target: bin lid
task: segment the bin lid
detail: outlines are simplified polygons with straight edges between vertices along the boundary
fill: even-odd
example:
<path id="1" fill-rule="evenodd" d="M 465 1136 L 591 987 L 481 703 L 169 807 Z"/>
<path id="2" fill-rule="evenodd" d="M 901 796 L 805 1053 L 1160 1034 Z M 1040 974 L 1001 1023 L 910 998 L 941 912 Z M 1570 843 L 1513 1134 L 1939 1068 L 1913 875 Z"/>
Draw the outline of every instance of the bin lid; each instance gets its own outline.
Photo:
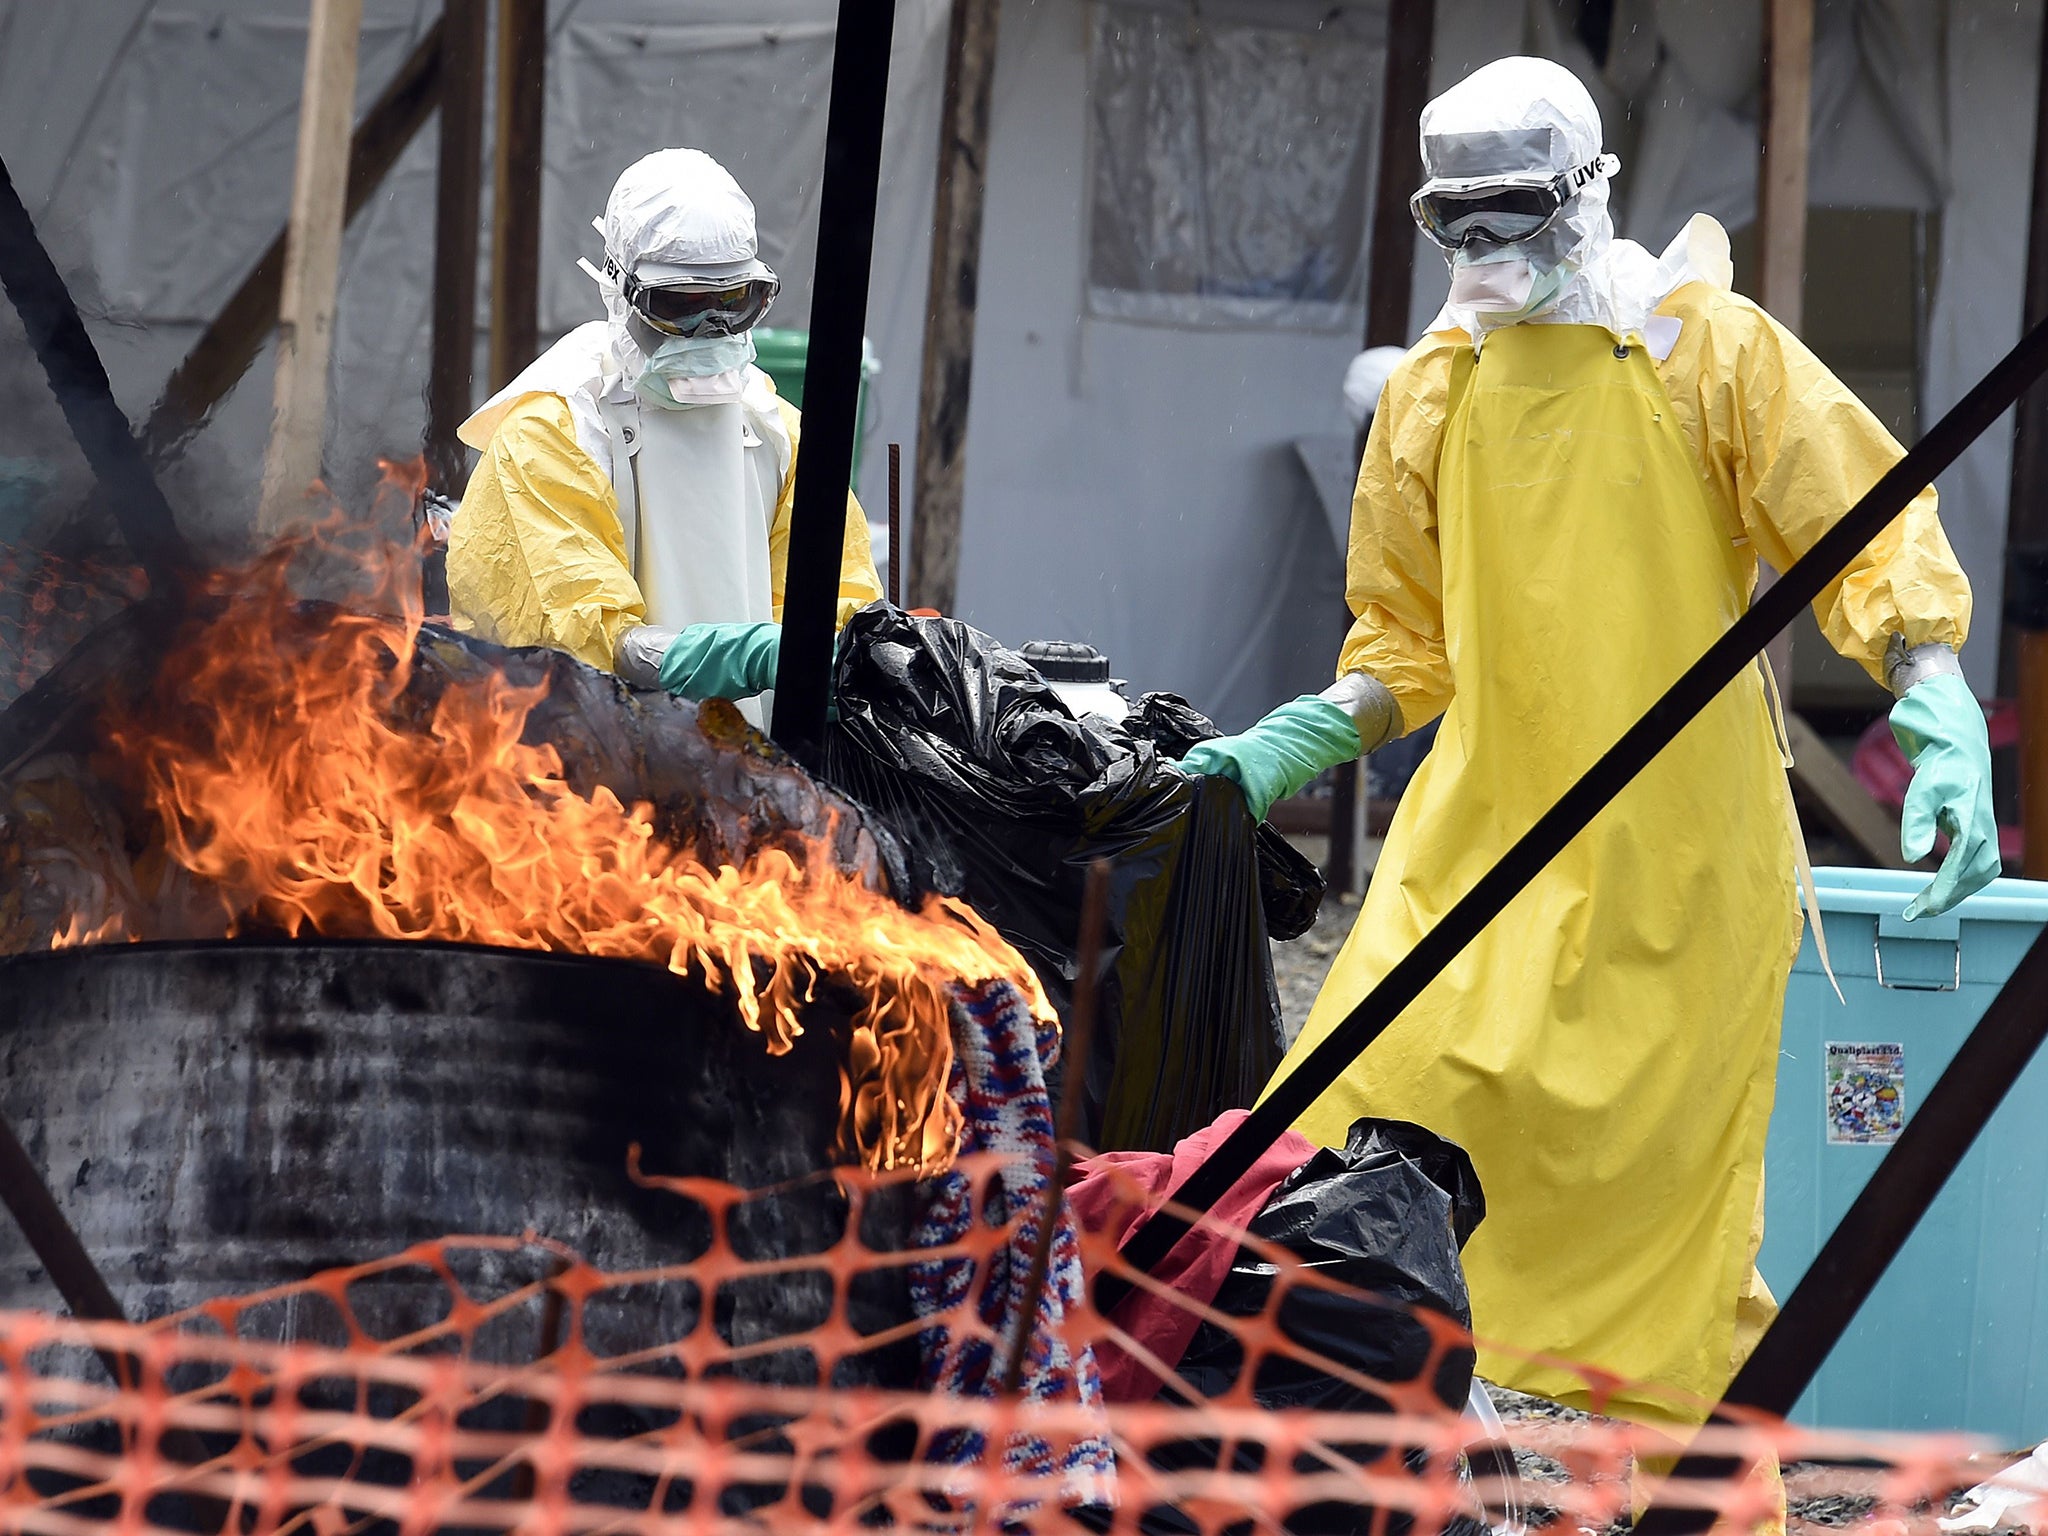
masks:
<path id="1" fill-rule="evenodd" d="M 1107 657 L 1093 647 L 1083 642 L 1035 640 L 1024 643 L 1019 652 L 1048 682 L 1101 683 L 1110 683 L 1110 665 Z"/>
<path id="2" fill-rule="evenodd" d="M 1897 916 L 1914 894 L 1926 885 L 1932 874 L 1923 871 L 1821 866 L 1812 871 L 1822 913 L 1834 912 Z M 1974 921 L 2019 922 L 2040 926 L 2048 923 L 2048 882 L 2001 877 L 1948 913 L 1948 918 Z"/>

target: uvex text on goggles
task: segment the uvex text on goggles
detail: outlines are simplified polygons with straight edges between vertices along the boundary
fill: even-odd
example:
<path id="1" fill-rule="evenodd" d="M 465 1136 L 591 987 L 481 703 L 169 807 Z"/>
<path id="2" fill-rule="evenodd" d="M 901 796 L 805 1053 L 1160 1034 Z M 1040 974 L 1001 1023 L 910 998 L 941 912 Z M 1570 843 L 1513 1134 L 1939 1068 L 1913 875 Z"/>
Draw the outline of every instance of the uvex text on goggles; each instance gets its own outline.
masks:
<path id="1" fill-rule="evenodd" d="M 1501 246 L 1530 239 L 1546 230 L 1583 186 L 1619 171 L 1619 159 L 1604 153 L 1589 162 L 1559 173 L 1538 172 L 1496 176 L 1432 179 L 1411 198 L 1410 210 L 1421 231 L 1445 251 L 1454 251 L 1477 239 Z"/>
<path id="2" fill-rule="evenodd" d="M 659 285 L 645 283 L 608 260 L 607 264 L 630 305 L 649 326 L 665 334 L 683 336 L 738 335 L 752 328 L 766 315 L 780 287 L 775 278 L 689 280 Z"/>

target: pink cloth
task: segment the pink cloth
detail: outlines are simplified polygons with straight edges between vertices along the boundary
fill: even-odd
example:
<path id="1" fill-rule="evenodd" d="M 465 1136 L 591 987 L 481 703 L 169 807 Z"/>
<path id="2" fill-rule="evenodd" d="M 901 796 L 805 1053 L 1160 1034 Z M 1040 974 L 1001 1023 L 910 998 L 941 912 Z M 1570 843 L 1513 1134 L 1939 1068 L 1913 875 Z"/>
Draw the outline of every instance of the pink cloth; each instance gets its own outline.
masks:
<path id="1" fill-rule="evenodd" d="M 1210 1126 L 1180 1141 L 1172 1153 L 1106 1152 L 1077 1164 L 1078 1179 L 1068 1191 L 1068 1204 L 1083 1227 L 1092 1232 L 1113 1232 L 1120 1247 L 1142 1220 L 1154 1213 L 1249 1113 L 1238 1109 L 1227 1111 Z M 1185 1237 L 1154 1272 L 1157 1279 L 1203 1306 L 1214 1302 L 1240 1246 L 1233 1232 L 1246 1230 L 1285 1178 L 1313 1156 L 1316 1148 L 1306 1137 L 1289 1129 L 1216 1204 L 1210 1216 Z M 1140 1290 L 1126 1299 L 1112 1316 L 1118 1326 L 1168 1366 L 1178 1364 L 1202 1320 L 1192 1311 Z M 1111 1403 L 1152 1399 L 1161 1383 L 1156 1373 L 1105 1338 L 1095 1346 L 1104 1396 Z"/>

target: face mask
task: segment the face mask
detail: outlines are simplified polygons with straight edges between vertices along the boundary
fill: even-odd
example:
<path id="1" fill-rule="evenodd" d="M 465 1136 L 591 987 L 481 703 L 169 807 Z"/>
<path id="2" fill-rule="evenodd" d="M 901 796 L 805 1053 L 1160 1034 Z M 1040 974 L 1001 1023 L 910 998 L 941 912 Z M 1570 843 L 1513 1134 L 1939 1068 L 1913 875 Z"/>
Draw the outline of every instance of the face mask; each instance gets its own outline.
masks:
<path id="1" fill-rule="evenodd" d="M 1512 245 L 1481 253 L 1460 251 L 1451 260 L 1452 278 L 1449 296 L 1451 304 L 1484 316 L 1497 323 L 1508 323 L 1537 314 L 1556 299 L 1572 276 L 1572 268 L 1567 264 L 1540 267 Z"/>
<path id="2" fill-rule="evenodd" d="M 1529 260 L 1504 253 L 1477 260 L 1466 260 L 1461 253 L 1453 259 L 1449 301 L 1457 307 L 1489 313 L 1518 311 L 1526 305 L 1535 286 L 1536 272 Z"/>
<path id="3" fill-rule="evenodd" d="M 636 391 L 649 403 L 668 408 L 738 397 L 741 370 L 755 359 L 756 351 L 751 331 L 735 336 L 667 337 L 647 357 L 646 364 L 635 383 Z"/>

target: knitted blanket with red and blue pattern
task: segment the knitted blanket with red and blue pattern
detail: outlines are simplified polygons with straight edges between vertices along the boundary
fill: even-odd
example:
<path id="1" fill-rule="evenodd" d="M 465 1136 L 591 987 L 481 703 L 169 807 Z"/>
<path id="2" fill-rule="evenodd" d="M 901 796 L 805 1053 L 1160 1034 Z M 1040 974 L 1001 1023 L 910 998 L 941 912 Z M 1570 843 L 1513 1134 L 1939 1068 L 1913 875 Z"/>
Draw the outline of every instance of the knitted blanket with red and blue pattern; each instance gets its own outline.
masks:
<path id="1" fill-rule="evenodd" d="M 1058 1026 L 1039 1026 L 1019 989 L 1000 979 L 979 986 L 954 987 L 952 1066 L 948 1091 L 964 1115 L 961 1155 L 996 1154 L 1001 1160 L 1000 1177 L 986 1177 L 985 1219 L 992 1227 L 1015 1220 L 1007 1241 L 994 1249 L 983 1267 L 963 1256 L 912 1266 L 911 1293 L 920 1316 L 953 1314 L 970 1302 L 988 1331 L 960 1332 L 940 1325 L 920 1333 L 925 1388 L 959 1396 L 993 1397 L 998 1390 L 1027 1286 L 1055 1156 L 1054 1124 L 1044 1074 L 1058 1054 Z M 1055 1231 L 1048 1274 L 1032 1326 L 1019 1387 L 1025 1401 L 1102 1405 L 1102 1387 L 1091 1349 L 1069 1349 L 1063 1319 L 1081 1302 L 1085 1278 L 1073 1216 L 1062 1208 Z M 1063 1476 L 1092 1502 L 1105 1498 L 1114 1459 L 1105 1433 L 1055 1448 L 1038 1436 L 1015 1435 L 1005 1450 L 1005 1463 L 1012 1471 Z M 943 1176 L 912 1241 L 918 1247 L 953 1243 L 968 1235 L 975 1217 L 974 1180 L 957 1169 Z M 930 1451 L 935 1460 L 978 1462 L 986 1452 L 985 1435 L 964 1429 L 940 1437 Z"/>

